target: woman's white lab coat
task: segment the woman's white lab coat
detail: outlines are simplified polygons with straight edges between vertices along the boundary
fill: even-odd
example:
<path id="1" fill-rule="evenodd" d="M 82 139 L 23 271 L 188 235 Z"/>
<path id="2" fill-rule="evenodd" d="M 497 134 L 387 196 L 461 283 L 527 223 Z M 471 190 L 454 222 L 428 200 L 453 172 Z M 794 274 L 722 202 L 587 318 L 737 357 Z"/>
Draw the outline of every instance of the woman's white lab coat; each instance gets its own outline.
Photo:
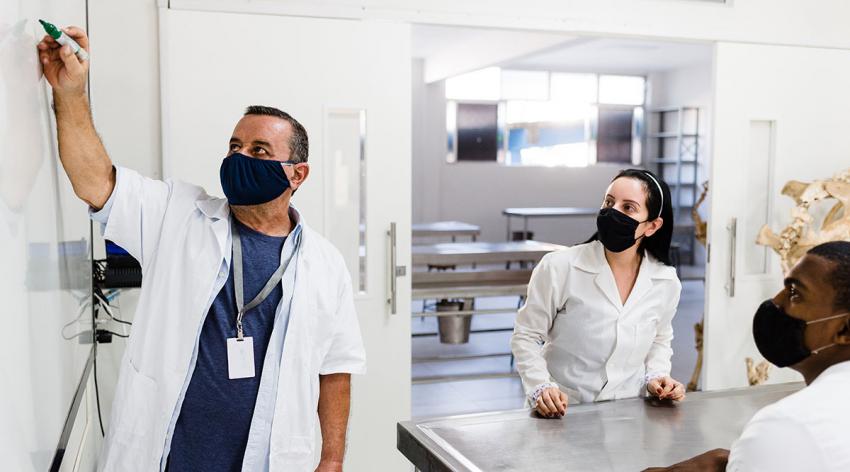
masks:
<path id="1" fill-rule="evenodd" d="M 129 342 L 123 358 L 108 431 L 99 466 L 102 471 L 157 471 L 163 466 L 164 449 L 183 384 L 191 374 L 192 358 L 203 321 L 216 294 L 216 280 L 228 274 L 231 255 L 231 240 L 228 203 L 224 199 L 210 197 L 199 187 L 176 181 L 163 182 L 145 178 L 130 169 L 118 168 L 116 186 L 106 206 L 92 218 L 105 224 L 105 238 L 118 243 L 141 263 L 143 274 L 142 288 Z M 365 373 L 365 356 L 353 299 L 350 276 L 340 252 L 302 221 L 303 230 L 290 317 L 281 363 L 273 421 L 268 427 L 270 438 L 269 471 L 313 471 L 320 375 L 344 372 Z"/>
<path id="2" fill-rule="evenodd" d="M 635 285 L 625 304 L 622 304 L 612 271 L 605 258 L 603 244 L 595 241 L 548 254 L 534 269 L 528 288 L 527 300 L 519 311 L 511 341 L 512 349 L 525 391 L 530 396 L 543 384 L 556 383 L 567 393 L 571 403 L 600 401 L 639 396 L 644 392 L 647 379 L 670 374 L 673 332 L 671 323 L 679 301 L 681 286 L 674 268 L 663 264 L 649 255 L 643 258 Z"/>

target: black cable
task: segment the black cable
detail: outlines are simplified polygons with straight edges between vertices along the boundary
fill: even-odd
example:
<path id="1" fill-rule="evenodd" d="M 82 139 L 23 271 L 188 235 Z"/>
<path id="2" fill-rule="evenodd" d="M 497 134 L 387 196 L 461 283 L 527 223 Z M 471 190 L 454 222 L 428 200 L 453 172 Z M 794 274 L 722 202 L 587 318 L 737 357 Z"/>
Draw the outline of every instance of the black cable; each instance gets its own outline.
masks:
<path id="1" fill-rule="evenodd" d="M 104 305 L 102 301 L 98 301 L 98 304 L 102 307 L 109 318 L 119 323 L 132 326 L 132 322 L 126 321 L 118 318 L 114 316 L 109 308 L 109 305 Z"/>
<path id="2" fill-rule="evenodd" d="M 105 430 L 103 424 L 99 391 L 97 372 L 97 357 L 98 351 L 97 334 L 96 321 L 99 303 L 93 303 L 92 328 L 92 339 L 94 352 L 93 361 L 93 370 L 98 418 L 102 437 L 105 437 Z"/>
<path id="3" fill-rule="evenodd" d="M 97 374 L 97 355 L 95 354 L 93 361 L 93 371 L 95 388 L 97 407 L 98 418 L 101 432 L 103 437 L 105 437 L 105 432 L 103 424 L 101 409 L 99 393 L 98 381 Z M 96 353 L 97 348 L 97 344 L 96 342 L 94 348 Z"/>
<path id="4" fill-rule="evenodd" d="M 105 313 L 112 319 L 117 322 L 127 325 L 132 326 L 132 322 L 131 322 L 115 317 L 110 308 L 113 306 L 108 303 L 107 298 L 100 289 L 98 286 L 95 290 L 94 297 L 97 303 L 103 308 Z"/>
<path id="5" fill-rule="evenodd" d="M 106 333 L 123 338 L 127 338 L 130 336 L 122 334 L 109 330 L 104 329 L 100 329 L 99 331 L 98 329 L 98 333 Z"/>
<path id="6" fill-rule="evenodd" d="M 115 321 L 119 323 L 120 323 L 132 326 L 132 322 L 125 321 L 110 315 L 111 318 Z"/>

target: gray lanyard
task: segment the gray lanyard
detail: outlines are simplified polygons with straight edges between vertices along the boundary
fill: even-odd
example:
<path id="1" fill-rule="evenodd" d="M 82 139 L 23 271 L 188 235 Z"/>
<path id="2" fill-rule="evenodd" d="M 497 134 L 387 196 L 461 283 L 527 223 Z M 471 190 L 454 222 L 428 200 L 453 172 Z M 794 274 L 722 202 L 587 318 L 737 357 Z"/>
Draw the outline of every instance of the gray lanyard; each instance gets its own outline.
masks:
<path id="1" fill-rule="evenodd" d="M 245 313 L 263 302 L 280 282 L 292 258 L 292 254 L 287 255 L 281 263 L 276 271 L 273 273 L 257 296 L 246 305 L 244 305 L 243 282 L 243 262 L 241 240 L 235 219 L 231 217 L 234 283 L 234 287 L 237 309 L 238 310 L 236 322 L 237 330 L 237 339 L 242 340 L 244 335 L 242 321 Z M 297 237 L 294 231 L 290 233 L 289 237 Z M 297 239 L 295 242 L 297 248 Z"/>

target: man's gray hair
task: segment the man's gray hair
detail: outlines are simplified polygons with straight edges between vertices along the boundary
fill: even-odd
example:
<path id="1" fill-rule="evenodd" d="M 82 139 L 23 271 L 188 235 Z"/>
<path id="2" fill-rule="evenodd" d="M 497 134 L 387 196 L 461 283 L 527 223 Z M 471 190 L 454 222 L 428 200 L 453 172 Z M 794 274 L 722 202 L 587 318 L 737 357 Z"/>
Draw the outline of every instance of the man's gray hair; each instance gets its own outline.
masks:
<path id="1" fill-rule="evenodd" d="M 247 106 L 244 115 L 257 115 L 272 116 L 280 118 L 286 121 L 291 125 L 292 131 L 292 135 L 289 141 L 290 155 L 290 160 L 299 163 L 308 161 L 309 147 L 308 135 L 304 126 L 289 114 L 283 111 L 273 107 L 257 105 Z"/>

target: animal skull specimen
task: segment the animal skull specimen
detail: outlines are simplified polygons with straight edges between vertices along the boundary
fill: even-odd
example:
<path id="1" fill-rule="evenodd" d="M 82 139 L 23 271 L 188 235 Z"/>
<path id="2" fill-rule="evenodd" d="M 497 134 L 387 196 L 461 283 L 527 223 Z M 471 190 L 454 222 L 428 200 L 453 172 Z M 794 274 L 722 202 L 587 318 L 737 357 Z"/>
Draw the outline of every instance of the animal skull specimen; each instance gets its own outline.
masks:
<path id="1" fill-rule="evenodd" d="M 753 359 L 747 356 L 746 361 L 747 373 L 748 381 L 750 386 L 760 385 L 766 382 L 769 378 L 770 364 L 766 361 L 762 361 L 756 365 Z"/>
<path id="2" fill-rule="evenodd" d="M 756 242 L 774 249 L 780 256 L 783 272 L 788 273 L 795 263 L 811 248 L 825 242 L 840 240 L 850 241 L 850 168 L 834 175 L 831 179 L 819 180 L 809 183 L 790 181 L 784 186 L 781 193 L 795 199 L 797 205 L 792 211 L 792 222 L 777 235 L 766 225 L 761 229 Z M 814 217 L 808 212 L 816 203 L 828 199 L 838 200 L 826 216 L 818 232 L 813 229 Z"/>

